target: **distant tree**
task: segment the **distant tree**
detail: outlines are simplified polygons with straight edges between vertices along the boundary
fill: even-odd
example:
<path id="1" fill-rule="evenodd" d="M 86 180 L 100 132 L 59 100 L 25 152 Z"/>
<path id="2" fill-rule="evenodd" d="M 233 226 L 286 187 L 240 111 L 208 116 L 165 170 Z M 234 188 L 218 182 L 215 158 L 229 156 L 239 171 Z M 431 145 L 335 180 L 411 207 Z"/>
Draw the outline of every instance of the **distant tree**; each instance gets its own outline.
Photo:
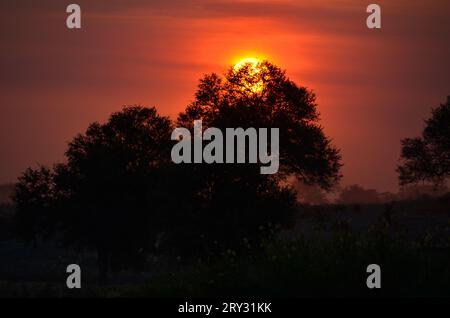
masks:
<path id="1" fill-rule="evenodd" d="M 372 189 L 366 189 L 356 184 L 354 184 L 343 188 L 337 200 L 338 203 L 345 204 L 374 204 L 382 202 L 381 201 L 380 195 L 376 190 Z"/>
<path id="2" fill-rule="evenodd" d="M 326 191 L 321 188 L 320 186 L 316 185 L 308 185 L 295 179 L 292 182 L 294 189 L 297 194 L 297 200 L 302 203 L 317 205 L 328 204 L 329 201 L 327 197 Z"/>
<path id="3" fill-rule="evenodd" d="M 402 186 L 413 183 L 421 182 L 430 182 L 436 185 L 442 185 L 450 177 L 450 95 L 446 102 L 435 109 L 433 109 L 431 118 L 425 121 L 425 127 L 421 137 L 411 138 L 406 138 L 401 141 L 402 145 L 400 164 L 397 169 L 399 176 L 399 181 Z"/>
<path id="4" fill-rule="evenodd" d="M 401 200 L 413 200 L 429 198 L 438 197 L 445 194 L 449 191 L 448 187 L 445 185 L 421 184 L 407 184 L 409 185 L 402 186 L 399 191 L 398 196 Z"/>
<path id="5" fill-rule="evenodd" d="M 8 204 L 12 203 L 11 198 L 11 196 L 14 191 L 14 184 L 2 184 L 4 185 L 0 185 L 0 204 Z"/>
<path id="6" fill-rule="evenodd" d="M 167 186 L 167 177 L 164 173 L 164 167 L 170 159 L 170 137 L 172 126 L 169 119 L 158 115 L 156 109 L 133 106 L 113 114 L 105 124 L 94 123 L 90 125 L 85 134 L 80 134 L 71 141 L 66 152 L 67 163 L 55 165 L 53 169 L 43 168 L 36 170 L 28 169 L 19 180 L 16 190 L 15 199 L 19 208 L 19 215 L 34 217 L 24 217 L 23 229 L 33 235 L 39 224 L 52 224 L 53 229 L 65 244 L 76 247 L 94 249 L 98 251 L 100 278 L 105 281 L 109 266 L 126 266 L 137 262 L 154 243 L 158 226 L 158 213 L 163 213 L 170 192 Z M 54 210 L 53 218 L 49 220 L 40 217 Z"/>
<path id="7" fill-rule="evenodd" d="M 319 123 L 319 116 L 314 94 L 306 88 L 298 86 L 286 76 L 284 71 L 269 62 L 262 62 L 255 66 L 249 63 L 239 68 L 230 68 L 223 78 L 215 74 L 206 75 L 200 81 L 194 100 L 178 118 L 177 126 L 191 128 L 194 120 L 202 119 L 204 128 L 217 127 L 223 130 L 230 127 L 253 128 L 279 128 L 280 138 L 280 169 L 276 175 L 261 175 L 258 164 L 225 165 L 221 164 L 201 165 L 186 165 L 183 169 L 189 169 L 187 176 L 196 175 L 179 181 L 184 183 L 185 193 L 200 203 L 190 211 L 182 210 L 179 219 L 184 226 L 179 226 L 182 239 L 178 236 L 175 241 L 184 243 L 192 248 L 201 248 L 208 251 L 238 246 L 244 239 L 255 247 L 261 239 L 274 233 L 273 229 L 289 225 L 292 221 L 292 215 L 296 199 L 295 190 L 285 182 L 289 177 L 294 176 L 306 184 L 316 184 L 328 190 L 340 179 L 340 152 L 325 135 Z"/>
<path id="8" fill-rule="evenodd" d="M 19 237 L 29 243 L 36 245 L 38 237 L 46 237 L 52 233 L 52 209 L 55 198 L 53 188 L 53 172 L 48 168 L 41 166 L 37 169 L 28 168 L 19 178 L 18 182 L 15 187 L 12 200 L 16 202 L 16 221 Z"/>
<path id="9" fill-rule="evenodd" d="M 381 201 L 381 203 L 389 203 L 395 201 L 396 201 L 399 199 L 399 195 L 397 193 L 393 193 L 388 191 L 386 192 L 379 193 L 379 197 Z"/>

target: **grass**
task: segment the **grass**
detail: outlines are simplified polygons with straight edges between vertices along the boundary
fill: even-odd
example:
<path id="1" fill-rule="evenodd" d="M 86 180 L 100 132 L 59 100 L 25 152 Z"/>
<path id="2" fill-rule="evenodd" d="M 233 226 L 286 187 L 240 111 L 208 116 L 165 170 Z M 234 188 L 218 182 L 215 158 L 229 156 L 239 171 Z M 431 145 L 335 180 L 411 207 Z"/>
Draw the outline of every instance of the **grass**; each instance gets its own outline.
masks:
<path id="1" fill-rule="evenodd" d="M 253 255 L 235 256 L 231 253 L 208 263 L 200 262 L 178 273 L 168 274 L 156 278 L 147 285 L 125 293 L 132 296 L 151 296 L 184 297 L 188 296 L 201 297 L 231 296 L 312 297 L 357 297 L 400 296 L 409 297 L 446 296 L 450 294 L 450 251 L 448 247 L 433 249 L 414 244 L 407 244 L 400 239 L 391 237 L 377 230 L 366 234 L 338 233 L 331 239 L 299 239 L 291 242 L 279 241 L 266 243 L 263 253 Z M 367 267 L 371 263 L 380 264 L 382 272 L 382 290 L 370 290 L 366 287 Z"/>
<path id="2" fill-rule="evenodd" d="M 220 256 L 179 261 L 175 258 L 166 265 L 167 259 L 149 263 L 147 273 L 152 274 L 140 276 L 132 282 L 125 279 L 119 284 L 104 286 L 96 285 L 93 278 L 82 280 L 82 290 L 68 290 L 65 286 L 65 279 L 60 279 L 46 282 L 34 281 L 8 281 L 0 279 L 0 297 L 185 297 L 251 296 L 272 297 L 447 297 L 450 293 L 450 230 L 448 225 L 438 221 L 442 226 L 432 227 L 425 231 L 414 231 L 414 236 L 398 224 L 395 215 L 390 224 L 386 223 L 382 212 L 381 217 L 372 222 L 371 227 L 355 228 L 345 218 L 327 217 L 316 220 L 314 230 L 307 235 L 267 241 L 257 248 L 246 245 L 244 252 L 237 253 L 231 250 L 224 251 Z M 369 264 L 378 264 L 381 268 L 381 280 L 382 288 L 378 290 L 369 290 L 366 286 L 367 273 L 366 269 Z"/>

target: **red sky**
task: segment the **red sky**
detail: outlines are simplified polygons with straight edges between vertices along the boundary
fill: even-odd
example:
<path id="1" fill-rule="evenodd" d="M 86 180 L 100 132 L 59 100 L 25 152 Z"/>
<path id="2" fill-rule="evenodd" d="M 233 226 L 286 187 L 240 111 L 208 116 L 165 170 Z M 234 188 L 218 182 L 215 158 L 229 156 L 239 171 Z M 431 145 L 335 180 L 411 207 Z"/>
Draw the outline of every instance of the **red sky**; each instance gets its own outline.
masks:
<path id="1" fill-rule="evenodd" d="M 161 113 L 175 117 L 193 98 L 198 79 L 205 73 L 214 72 L 223 73 L 227 66 L 244 57 L 253 56 L 266 58 L 283 68 L 297 84 L 307 86 L 316 92 L 325 131 L 342 151 L 344 166 L 343 185 L 355 183 L 371 188 L 395 191 L 397 186 L 395 170 L 400 148 L 400 139 L 418 135 L 431 108 L 439 105 L 450 93 L 450 21 L 450 2 L 446 0 L 424 1 L 420 0 L 376 1 L 382 7 L 382 30 L 368 30 L 365 23 L 367 2 L 354 0 L 326 0 L 296 1 L 282 0 L 154 1 L 132 0 L 73 0 L 82 8 L 82 30 L 68 30 L 65 25 L 67 2 L 58 0 L 16 1 L 1 2 L 0 143 L 0 183 L 11 182 L 27 167 L 36 163 L 49 164 L 62 160 L 66 144 L 75 134 L 84 131 L 91 121 L 105 121 L 110 113 L 119 110 L 123 104 L 139 104 L 156 106 Z"/>

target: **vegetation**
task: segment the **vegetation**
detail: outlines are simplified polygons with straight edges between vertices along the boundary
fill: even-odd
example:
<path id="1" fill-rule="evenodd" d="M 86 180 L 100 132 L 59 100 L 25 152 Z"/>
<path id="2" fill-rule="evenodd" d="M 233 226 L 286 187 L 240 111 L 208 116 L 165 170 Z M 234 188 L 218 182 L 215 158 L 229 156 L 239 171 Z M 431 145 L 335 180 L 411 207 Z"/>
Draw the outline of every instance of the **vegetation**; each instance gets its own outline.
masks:
<path id="1" fill-rule="evenodd" d="M 237 249 L 244 239 L 255 245 L 272 236 L 272 231 L 261 231 L 260 228 L 275 228 L 292 223 L 292 215 L 295 204 L 295 192 L 282 183 L 289 175 L 295 175 L 303 181 L 328 189 L 339 180 L 340 154 L 324 134 L 319 124 L 314 95 L 305 88 L 299 87 L 287 78 L 282 70 L 266 61 L 258 65 L 257 73 L 248 64 L 238 70 L 230 69 L 223 80 L 215 74 L 205 76 L 200 82 L 195 101 L 180 115 L 177 124 L 190 127 L 193 120 L 202 118 L 206 126 L 257 128 L 280 127 L 280 136 L 285 143 L 280 154 L 281 173 L 274 175 L 261 175 L 256 164 L 236 165 L 214 165 L 177 166 L 170 161 L 169 151 L 172 142 L 170 136 L 173 125 L 169 119 L 158 115 L 155 108 L 126 107 L 120 112 L 113 114 L 106 124 L 92 123 L 86 132 L 75 137 L 70 143 L 65 155 L 67 162 L 50 168 L 27 169 L 19 179 L 14 196 L 17 207 L 18 222 L 22 237 L 28 241 L 36 241 L 37 237 L 55 237 L 70 247 L 94 249 L 98 252 L 100 278 L 105 281 L 109 267 L 139 266 L 139 262 L 158 246 L 170 253 L 204 256 L 214 255 L 230 248 Z M 261 83 L 256 91 L 249 83 Z"/>
<path id="2" fill-rule="evenodd" d="M 439 228 L 427 233 L 408 232 L 403 226 L 399 214 L 421 206 L 418 200 L 409 206 L 395 202 L 409 197 L 407 188 L 397 195 L 364 189 L 356 185 L 343 188 L 335 206 L 325 196 L 340 180 L 341 159 L 339 150 L 323 132 L 313 92 L 292 82 L 281 69 L 264 61 L 256 67 L 250 64 L 230 69 L 223 78 L 215 74 L 206 75 L 201 80 L 193 102 L 181 113 L 175 123 L 157 113 L 156 107 L 128 106 L 110 116 L 106 123 L 92 123 L 85 132 L 76 136 L 68 145 L 65 162 L 49 167 L 28 168 L 20 177 L 13 192 L 14 208 L 2 207 L 0 222 L 4 241 L 10 243 L 18 238 L 36 247 L 41 244 L 50 250 L 76 251 L 81 255 L 96 253 L 100 286 L 91 280 L 83 291 L 68 291 L 51 282 L 32 284 L 0 283 L 0 295 L 57 296 L 195 296 L 235 295 L 320 296 L 369 295 L 364 279 L 366 266 L 374 262 L 383 266 L 384 295 L 446 295 L 450 290 L 449 213 L 448 195 L 438 199 L 422 198 L 439 218 Z M 176 125 L 191 128 L 195 119 L 202 119 L 204 127 L 280 128 L 280 173 L 273 175 L 260 174 L 259 164 L 220 165 L 176 165 L 170 160 L 171 132 Z M 445 190 L 444 184 L 449 175 L 450 143 L 449 139 L 450 99 L 434 111 L 421 138 L 402 140 L 402 162 L 398 169 L 401 185 L 408 185 L 422 180 L 429 181 Z M 151 277 L 139 280 L 140 284 L 103 286 L 110 272 L 119 273 L 127 270 L 151 272 Z M 366 216 L 364 227 L 345 218 Z M 94 277 L 89 272 L 92 263 L 86 261 L 87 277 Z M 313 232 L 297 227 L 312 224 Z M 154 270 L 157 262 L 163 270 Z M 298 197 L 295 190 L 303 191 Z"/>
<path id="3" fill-rule="evenodd" d="M 448 96 L 446 103 L 442 104 L 438 107 L 432 110 L 432 114 L 431 118 L 425 121 L 425 127 L 421 137 L 411 138 L 402 139 L 401 163 L 398 168 L 400 185 L 404 185 L 424 181 L 439 185 L 443 185 L 450 176 L 450 96 Z"/>
<path id="4" fill-rule="evenodd" d="M 29 283 L 0 283 L 0 294 L 12 296 L 93 297 L 194 297 L 241 296 L 314 297 L 417 297 L 446 296 L 450 291 L 450 255 L 449 226 L 429 232 L 414 239 L 408 238 L 407 232 L 393 224 L 388 224 L 382 215 L 369 229 L 362 231 L 351 229 L 351 223 L 334 220 L 332 213 L 321 229 L 317 228 L 312 236 L 308 237 L 302 235 L 291 240 L 280 239 L 265 241 L 259 249 L 249 245 L 243 246 L 246 250 L 245 255 L 229 249 L 216 257 L 186 260 L 175 257 L 167 263 L 162 259 L 146 264 L 152 275 L 133 284 L 127 283 L 114 283 L 107 286 L 100 286 L 93 282 L 86 283 L 81 290 L 67 290 L 61 282 Z M 367 264 L 378 263 L 382 269 L 382 290 L 368 290 L 365 284 Z M 157 262 L 162 262 L 165 270 L 154 271 Z"/>

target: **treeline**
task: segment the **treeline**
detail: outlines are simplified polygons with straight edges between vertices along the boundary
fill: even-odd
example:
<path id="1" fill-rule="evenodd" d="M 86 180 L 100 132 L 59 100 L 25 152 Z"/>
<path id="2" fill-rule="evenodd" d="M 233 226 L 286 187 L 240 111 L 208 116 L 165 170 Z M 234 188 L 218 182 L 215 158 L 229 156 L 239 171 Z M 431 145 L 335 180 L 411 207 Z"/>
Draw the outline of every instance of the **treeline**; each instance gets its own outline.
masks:
<path id="1" fill-rule="evenodd" d="M 306 88 L 298 86 L 286 77 L 285 72 L 268 62 L 261 62 L 256 73 L 253 65 L 244 65 L 238 70 L 231 68 L 224 78 L 212 73 L 201 79 L 194 100 L 179 116 L 176 122 L 158 114 L 156 108 L 133 106 L 124 107 L 122 111 L 112 114 L 106 123 L 92 123 L 85 132 L 74 137 L 65 153 L 66 161 L 50 167 L 29 168 L 21 175 L 15 188 L 14 199 L 17 209 L 17 223 L 20 236 L 27 241 L 36 242 L 37 238 L 48 238 L 74 248 L 94 250 L 98 253 L 100 279 L 105 281 L 109 270 L 139 266 L 150 253 L 202 257 L 212 257 L 230 249 L 238 253 L 249 246 L 258 247 L 261 242 L 274 236 L 279 229 L 293 223 L 293 214 L 296 202 L 294 190 L 284 182 L 290 175 L 328 190 L 340 180 L 340 153 L 324 133 L 320 124 L 314 94 Z M 272 175 L 260 174 L 260 164 L 173 164 L 170 153 L 174 143 L 170 137 L 175 126 L 193 129 L 192 124 L 196 119 L 202 119 L 204 127 L 278 128 L 283 145 L 279 154 L 279 172 Z M 254 90 L 251 83 L 258 83 L 262 89 Z"/>
<path id="2" fill-rule="evenodd" d="M 250 247 L 257 249 L 262 243 L 275 237 L 281 228 L 292 226 L 298 197 L 294 186 L 289 182 L 292 178 L 304 184 L 328 191 L 334 188 L 341 178 L 341 153 L 324 133 L 319 118 L 315 96 L 309 89 L 297 85 L 287 77 L 284 71 L 269 62 L 262 62 L 254 69 L 255 65 L 245 65 L 238 70 L 231 68 L 223 78 L 215 74 L 206 75 L 201 79 L 193 102 L 173 121 L 159 114 L 154 107 L 128 106 L 110 116 L 106 123 L 95 122 L 69 142 L 65 155 L 65 162 L 48 167 L 29 168 L 20 176 L 13 195 L 16 209 L 15 222 L 19 236 L 29 243 L 36 243 L 38 239 L 51 239 L 71 248 L 92 250 L 98 252 L 99 278 L 104 282 L 110 270 L 141 266 L 149 254 L 161 253 L 186 257 L 209 258 L 231 250 L 235 253 L 245 253 Z M 279 173 L 271 175 L 260 174 L 260 164 L 174 164 L 169 153 L 176 141 L 170 140 L 174 127 L 184 127 L 193 130 L 192 123 L 201 118 L 205 127 L 280 128 Z M 448 152 L 448 125 L 449 100 L 432 114 L 438 119 L 426 122 L 431 126 L 417 142 L 403 141 L 402 163 L 399 167 L 400 180 L 403 185 L 425 180 L 441 185 L 448 176 L 449 171 L 445 159 Z M 387 200 L 388 194 L 381 194 L 355 186 L 351 186 L 341 191 L 340 198 L 347 203 L 363 200 Z M 431 160 L 432 165 L 425 166 L 422 160 Z"/>

